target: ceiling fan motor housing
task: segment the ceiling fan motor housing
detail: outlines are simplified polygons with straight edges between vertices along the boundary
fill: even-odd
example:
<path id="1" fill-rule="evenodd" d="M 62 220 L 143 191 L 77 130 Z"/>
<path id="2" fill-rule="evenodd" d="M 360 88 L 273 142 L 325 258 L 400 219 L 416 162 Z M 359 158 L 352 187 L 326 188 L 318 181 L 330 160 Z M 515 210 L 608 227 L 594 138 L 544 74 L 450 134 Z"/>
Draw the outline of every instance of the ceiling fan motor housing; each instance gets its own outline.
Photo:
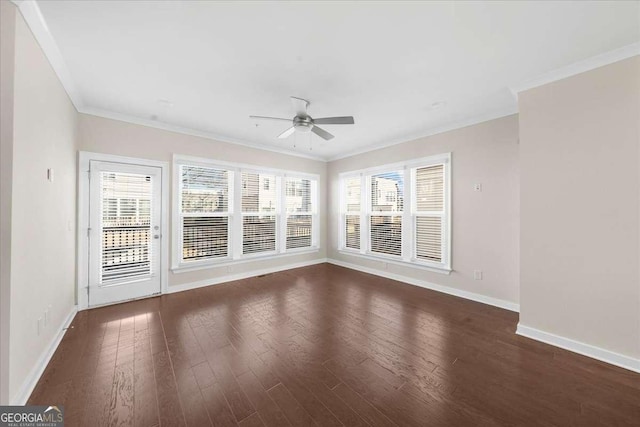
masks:
<path id="1" fill-rule="evenodd" d="M 313 121 L 310 116 L 304 117 L 296 116 L 293 120 L 293 126 L 297 131 L 307 133 L 305 132 L 310 132 L 313 126 Z"/>

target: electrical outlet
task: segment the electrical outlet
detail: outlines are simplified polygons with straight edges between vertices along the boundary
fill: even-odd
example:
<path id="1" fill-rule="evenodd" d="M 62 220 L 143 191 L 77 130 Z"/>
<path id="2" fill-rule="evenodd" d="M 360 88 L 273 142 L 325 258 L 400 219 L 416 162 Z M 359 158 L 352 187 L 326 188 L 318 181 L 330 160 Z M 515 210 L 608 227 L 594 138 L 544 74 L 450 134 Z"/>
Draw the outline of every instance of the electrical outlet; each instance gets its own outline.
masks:
<path id="1" fill-rule="evenodd" d="M 474 270 L 474 280 L 482 280 L 483 276 L 483 274 L 482 270 Z"/>
<path id="2" fill-rule="evenodd" d="M 482 192 L 482 184 L 480 183 L 475 183 L 474 186 L 474 191 L 478 192 Z"/>

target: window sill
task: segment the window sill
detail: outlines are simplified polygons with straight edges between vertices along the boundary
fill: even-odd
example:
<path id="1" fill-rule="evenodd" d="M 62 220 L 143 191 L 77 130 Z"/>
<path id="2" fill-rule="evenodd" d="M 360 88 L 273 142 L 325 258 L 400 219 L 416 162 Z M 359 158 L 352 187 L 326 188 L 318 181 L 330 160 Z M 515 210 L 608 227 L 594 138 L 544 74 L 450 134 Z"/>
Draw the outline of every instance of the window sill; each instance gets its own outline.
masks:
<path id="1" fill-rule="evenodd" d="M 283 253 L 278 253 L 274 254 L 273 252 L 267 254 L 251 255 L 236 259 L 226 259 L 218 261 L 214 261 L 203 263 L 199 263 L 196 265 L 190 265 L 186 264 L 172 267 L 171 272 L 177 274 L 195 271 L 242 264 L 272 259 L 279 259 L 304 254 L 315 253 L 319 252 L 319 247 L 312 247 L 310 248 L 302 248 L 293 250 Z"/>
<path id="2" fill-rule="evenodd" d="M 388 257 L 365 254 L 352 250 L 339 249 L 338 252 L 342 254 L 364 259 L 392 264 L 407 267 L 419 268 L 420 269 L 444 275 L 450 275 L 453 270 L 446 267 L 440 267 L 428 265 L 419 262 L 411 261 L 405 261 Z"/>

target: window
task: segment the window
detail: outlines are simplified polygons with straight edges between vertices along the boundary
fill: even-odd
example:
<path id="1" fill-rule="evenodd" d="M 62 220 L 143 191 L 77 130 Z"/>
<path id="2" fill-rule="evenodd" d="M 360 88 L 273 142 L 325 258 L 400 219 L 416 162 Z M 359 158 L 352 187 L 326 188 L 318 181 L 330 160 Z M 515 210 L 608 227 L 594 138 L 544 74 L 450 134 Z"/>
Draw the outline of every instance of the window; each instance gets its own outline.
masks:
<path id="1" fill-rule="evenodd" d="M 317 250 L 318 241 L 317 216 L 317 176 L 267 169 L 262 170 L 235 164 L 215 163 L 206 160 L 176 156 L 175 162 L 176 208 L 174 215 L 174 227 L 173 270 L 200 268 L 264 256 L 277 256 L 300 251 Z M 138 204 L 138 211 L 142 213 L 149 208 Z M 113 210 L 110 204 L 105 210 Z"/>
<path id="2" fill-rule="evenodd" d="M 182 261 L 204 260 L 227 257 L 229 253 L 229 191 L 232 172 L 225 170 L 199 166 L 180 165 L 180 209 L 182 237 Z"/>
<path id="3" fill-rule="evenodd" d="M 150 205 L 152 190 L 150 179 L 144 175 L 124 173 L 101 172 L 100 177 L 102 212 L 102 216 L 100 220 L 102 227 L 100 284 L 112 284 L 126 279 L 137 278 L 150 274 L 152 261 L 150 227 L 151 222 Z M 148 208 L 145 216 L 137 210 L 138 205 L 147 203 Z"/>
<path id="4" fill-rule="evenodd" d="M 441 164 L 414 169 L 412 172 L 415 177 L 413 183 L 415 204 L 414 209 L 415 233 L 415 257 L 422 260 L 442 262 L 442 235 L 444 215 L 444 165 Z"/>
<path id="5" fill-rule="evenodd" d="M 358 255 L 388 259 L 392 262 L 410 263 L 439 270 L 450 271 L 450 213 L 449 177 L 450 173 L 450 154 L 444 154 L 400 164 L 385 166 L 343 174 L 341 181 L 342 202 L 341 207 L 341 226 L 340 249 Z"/>
<path id="6" fill-rule="evenodd" d="M 359 250 L 360 248 L 360 227 L 361 205 L 361 192 L 362 180 L 360 176 L 355 177 L 350 177 L 345 179 L 345 185 L 346 197 L 344 201 L 344 224 L 345 248 Z"/>
<path id="7" fill-rule="evenodd" d="M 403 171 L 392 171 L 370 176 L 371 191 L 370 220 L 370 252 L 375 253 L 396 256 L 402 256 L 402 238 L 403 206 L 402 202 L 403 180 Z M 393 193 L 393 197 L 388 196 Z"/>
<path id="8" fill-rule="evenodd" d="M 286 235 L 286 249 L 309 247 L 312 245 L 311 238 L 312 221 L 311 184 L 311 180 L 299 178 L 286 178 L 286 226 L 287 230 Z"/>
<path id="9" fill-rule="evenodd" d="M 242 214 L 243 232 L 242 254 L 248 254 L 266 252 L 272 252 L 276 250 L 276 229 L 277 219 L 275 213 L 276 209 L 277 197 L 275 186 L 270 186 L 270 182 L 275 182 L 275 176 L 266 174 L 251 172 L 242 172 L 243 185 L 242 198 Z"/>

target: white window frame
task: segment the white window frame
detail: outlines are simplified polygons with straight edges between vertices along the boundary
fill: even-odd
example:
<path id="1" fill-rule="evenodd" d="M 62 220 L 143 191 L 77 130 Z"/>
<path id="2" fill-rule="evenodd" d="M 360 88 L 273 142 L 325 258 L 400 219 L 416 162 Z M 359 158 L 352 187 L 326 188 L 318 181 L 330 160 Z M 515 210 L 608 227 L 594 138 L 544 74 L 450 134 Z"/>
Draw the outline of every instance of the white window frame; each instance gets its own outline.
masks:
<path id="1" fill-rule="evenodd" d="M 339 241 L 340 243 L 339 250 L 349 253 L 359 254 L 365 254 L 367 249 L 363 245 L 363 239 L 362 237 L 365 232 L 365 226 L 367 235 L 368 235 L 369 224 L 363 224 L 363 214 L 364 210 L 363 201 L 368 198 L 363 194 L 366 190 L 366 181 L 364 173 L 360 172 L 348 172 L 340 175 L 340 214 Z M 360 216 L 360 249 L 351 248 L 346 245 L 346 220 L 347 216 Z M 357 178 L 360 179 L 360 211 L 347 211 L 348 199 L 345 189 L 345 183 L 347 179 Z"/>
<path id="2" fill-rule="evenodd" d="M 366 247 L 365 254 L 374 257 L 381 257 L 399 261 L 403 259 L 404 254 L 406 253 L 405 246 L 406 235 L 405 228 L 406 218 L 404 214 L 407 209 L 403 194 L 403 211 L 373 211 L 371 204 L 372 203 L 371 194 L 372 176 L 387 173 L 400 173 L 403 177 L 403 186 L 406 192 L 407 179 L 404 166 L 400 167 L 397 163 L 386 168 L 377 168 L 373 171 L 365 174 L 365 181 L 366 185 L 365 190 L 366 194 L 365 196 L 366 204 L 363 211 L 365 215 L 365 219 L 367 223 Z M 375 216 L 384 217 L 402 217 L 401 222 L 402 227 L 401 244 L 401 255 L 385 254 L 371 251 L 372 244 L 371 241 L 371 218 Z M 377 192 L 377 199 L 386 200 L 386 193 L 384 196 L 379 188 Z M 361 248 L 362 246 L 362 233 L 361 235 Z M 361 211 L 363 206 L 361 204 Z"/>
<path id="3" fill-rule="evenodd" d="M 280 253 L 280 244 L 279 237 L 281 225 L 279 220 L 282 209 L 281 203 L 277 203 L 274 212 L 265 213 L 261 212 L 244 212 L 242 209 L 242 192 L 240 192 L 238 197 L 239 199 L 240 224 L 238 230 L 241 234 L 239 252 L 235 258 L 249 259 L 254 258 L 260 258 L 266 256 L 271 256 Z M 243 222 L 245 216 L 275 216 L 276 225 L 275 226 L 276 229 L 275 250 L 247 254 L 243 254 L 244 234 Z M 276 195 L 276 200 L 281 200 L 280 194 L 282 177 L 271 170 L 248 168 L 245 167 L 240 169 L 239 176 L 239 180 L 242 180 L 242 174 L 245 173 L 268 174 L 275 177 Z"/>
<path id="4" fill-rule="evenodd" d="M 340 181 L 339 252 L 355 256 L 400 265 L 409 265 L 440 273 L 447 274 L 451 273 L 451 180 L 452 168 L 451 153 L 445 153 L 409 161 L 384 165 L 339 174 Z M 438 262 L 419 259 L 416 256 L 415 228 L 417 213 L 415 209 L 415 194 L 413 188 L 416 169 L 440 164 L 444 165 L 444 206 L 442 226 L 442 261 Z M 371 176 L 389 171 L 404 171 L 404 185 L 402 220 L 402 256 L 375 253 L 370 251 L 370 222 L 371 216 L 386 215 L 394 216 L 394 212 L 371 212 Z M 345 180 L 357 176 L 361 177 L 360 244 L 360 250 L 346 247 L 346 205 Z M 349 212 L 351 216 L 357 213 Z"/>
<path id="5" fill-rule="evenodd" d="M 280 209 L 282 213 L 281 218 L 281 231 L 280 235 L 282 238 L 280 248 L 280 253 L 294 253 L 307 251 L 311 248 L 318 248 L 318 230 L 319 226 L 318 221 L 318 178 L 314 178 L 310 175 L 290 172 L 285 172 L 282 176 L 282 182 L 279 187 L 281 190 L 281 204 Z M 305 212 L 298 212 L 290 213 L 286 211 L 286 182 L 287 178 L 298 179 L 306 179 L 310 180 L 311 211 Z M 287 220 L 289 216 L 296 216 L 299 215 L 311 215 L 312 224 L 311 245 L 310 247 L 303 247 L 286 249 L 286 242 Z"/>
<path id="6" fill-rule="evenodd" d="M 233 259 L 234 243 L 232 239 L 232 234 L 234 226 L 234 205 L 233 201 L 236 193 L 234 183 L 240 179 L 236 177 L 236 171 L 232 170 L 224 165 L 214 163 L 192 162 L 183 162 L 179 163 L 174 163 L 174 175 L 176 176 L 178 189 L 176 198 L 174 198 L 174 211 L 178 218 L 173 224 L 173 229 L 178 232 L 177 237 L 174 231 L 174 241 L 179 243 L 179 250 L 176 252 L 174 247 L 174 256 L 178 256 L 177 260 L 179 266 L 187 265 L 196 267 L 208 264 L 212 262 L 224 262 Z M 228 172 L 228 204 L 226 212 L 192 213 L 182 213 L 182 183 L 180 170 L 182 166 L 194 166 L 222 170 Z M 183 233 L 183 217 L 224 217 L 228 218 L 227 227 L 227 255 L 223 257 L 219 257 L 192 261 L 184 261 L 182 257 Z"/>
<path id="7" fill-rule="evenodd" d="M 172 263 L 171 272 L 180 273 L 244 263 L 266 258 L 277 258 L 319 251 L 318 188 L 320 175 L 264 167 L 248 164 L 227 162 L 198 157 L 175 154 L 173 159 L 172 230 Z M 229 249 L 227 257 L 186 262 L 182 260 L 182 229 L 180 197 L 181 180 L 180 165 L 188 165 L 222 169 L 230 172 L 229 207 Z M 242 212 L 242 180 L 240 175 L 244 172 L 269 174 L 276 176 L 276 196 L 279 203 L 274 214 L 276 218 L 276 251 L 248 254 L 243 254 L 243 229 L 242 216 L 248 214 Z M 311 247 L 297 248 L 286 250 L 286 241 L 285 181 L 287 177 L 296 178 L 302 178 L 311 180 L 312 220 L 312 240 Z"/>

